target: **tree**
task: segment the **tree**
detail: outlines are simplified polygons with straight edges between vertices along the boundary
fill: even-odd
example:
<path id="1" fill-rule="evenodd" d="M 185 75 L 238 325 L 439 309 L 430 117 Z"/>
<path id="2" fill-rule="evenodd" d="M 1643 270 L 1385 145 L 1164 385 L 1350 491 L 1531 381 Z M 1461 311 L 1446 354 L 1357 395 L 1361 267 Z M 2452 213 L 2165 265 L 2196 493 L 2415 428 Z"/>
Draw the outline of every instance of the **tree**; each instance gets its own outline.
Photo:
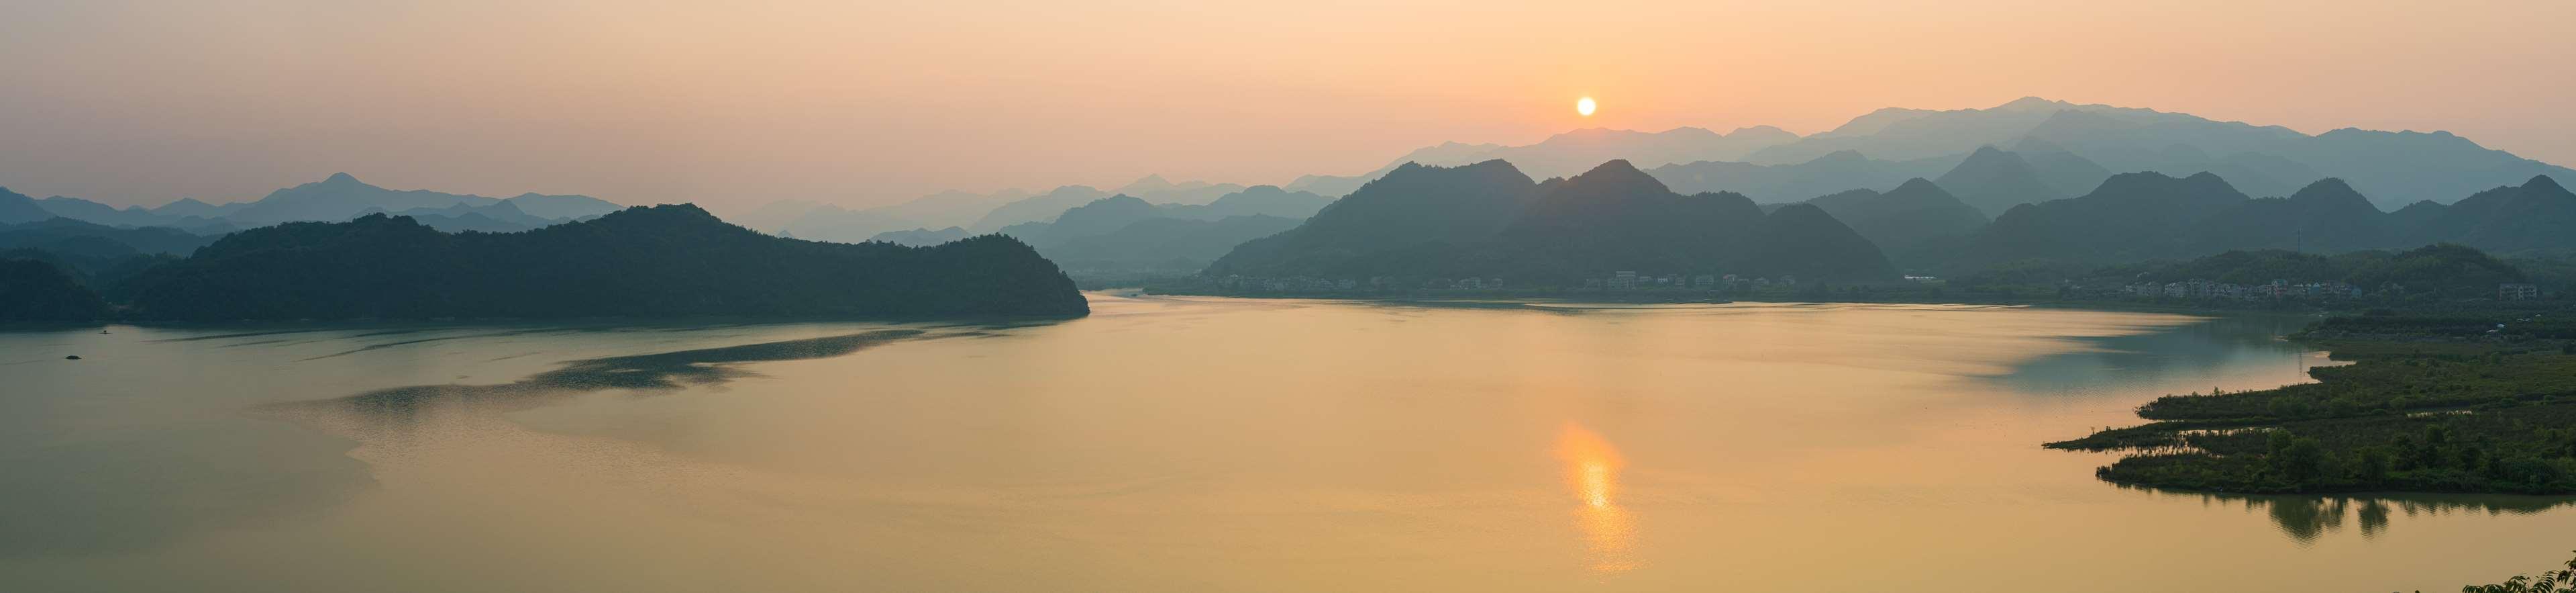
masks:
<path id="1" fill-rule="evenodd" d="M 2484 585 L 2469 585 L 2462 588 L 2462 593 L 2576 593 L 2576 559 L 2571 559 L 2565 565 L 2564 569 L 2545 572 L 2536 577 L 2527 575 L 2515 576 L 2501 583 Z"/>
<path id="2" fill-rule="evenodd" d="M 2296 437 L 2285 430 L 2274 430 L 2268 439 L 2269 454 L 2267 460 L 2274 472 L 2294 485 L 2304 485 L 2316 482 L 2322 475 L 2326 459 L 2322 444 L 2317 439 Z"/>

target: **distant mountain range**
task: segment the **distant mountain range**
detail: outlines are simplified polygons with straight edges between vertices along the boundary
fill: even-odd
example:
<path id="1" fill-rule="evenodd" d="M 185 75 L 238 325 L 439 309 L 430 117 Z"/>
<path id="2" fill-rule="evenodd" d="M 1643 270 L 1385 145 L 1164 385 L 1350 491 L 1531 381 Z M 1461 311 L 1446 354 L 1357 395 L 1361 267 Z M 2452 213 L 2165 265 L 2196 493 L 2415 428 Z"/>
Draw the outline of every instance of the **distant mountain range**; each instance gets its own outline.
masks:
<path id="1" fill-rule="evenodd" d="M 1537 285 L 1563 285 L 1624 270 L 1649 274 L 1736 274 L 1841 281 L 1894 280 L 1895 272 L 1875 246 L 1819 208 L 1801 203 L 1766 214 L 1744 195 L 1726 193 L 1679 194 L 1626 161 L 1612 160 L 1578 176 L 1535 182 L 1508 162 L 1495 160 L 1453 168 L 1406 164 L 1343 198 L 1294 229 L 1243 244 L 1208 268 L 1207 274 L 1346 278 L 1494 276 Z"/>
<path id="2" fill-rule="evenodd" d="M 2205 172 L 2179 178 L 2153 172 L 2118 174 L 2084 196 L 2015 207 L 1969 238 L 1950 268 L 1968 268 L 2020 260 L 2043 260 L 2099 264 L 2198 257 L 2231 250 L 2282 249 L 2328 253 L 2369 249 L 2405 249 L 2447 241 L 2493 252 L 2576 251 L 2576 196 L 2548 176 L 2535 176 L 2517 185 L 2492 188 L 2447 205 L 2427 201 L 2385 213 L 2347 181 L 2331 178 L 2314 182 L 2285 198 L 2250 198 L 2218 175 Z"/>
<path id="3" fill-rule="evenodd" d="M 1845 224 L 1885 252 L 1890 260 L 1911 266 L 1937 262 L 1954 241 L 1971 235 L 1989 223 L 1986 215 L 1965 203 L 1933 182 L 1917 177 L 1885 193 L 1859 189 L 1822 196 L 1807 201 Z"/>
<path id="4" fill-rule="evenodd" d="M 1145 178 L 1108 190 L 1072 184 L 1043 192 L 941 193 L 894 205 L 855 209 L 805 202 L 779 202 L 734 213 L 747 225 L 785 238 L 930 247 L 1004 234 L 1067 268 L 1329 276 L 1502 276 L 1536 282 L 1572 282 L 1620 269 L 1651 273 L 1721 273 L 1857 281 L 1892 278 L 1898 270 L 1946 273 L 2029 260 L 2092 264 L 2195 258 L 2231 250 L 2354 251 L 2454 242 L 2499 253 L 2576 251 L 2576 199 L 2557 181 L 2576 178 L 2576 171 L 2491 150 L 2450 134 L 2340 130 L 2315 135 L 2174 113 L 2026 98 L 1990 108 L 1953 110 L 1882 109 L 1807 138 L 1765 126 L 1720 133 L 1690 127 L 1666 131 L 1577 130 L 1524 146 L 1450 143 L 1426 147 L 1360 176 L 1306 176 L 1284 188 Z M 220 205 L 184 198 L 156 208 L 120 208 L 62 195 L 39 199 L 0 189 L 0 247 L 51 262 L 80 284 L 109 283 L 207 245 L 213 236 L 289 223 L 403 218 L 437 231 L 504 233 L 553 228 L 619 211 L 616 204 L 584 196 L 525 194 L 509 198 L 383 188 L 337 174 L 248 201 Z"/>
<path id="5" fill-rule="evenodd" d="M 56 217 L 36 222 L 6 225 L 0 225 L 0 249 L 33 248 L 89 254 L 124 255 L 163 255 L 184 256 L 214 241 L 213 237 L 198 235 L 167 227 L 118 228 L 73 219 Z M 99 248 L 63 247 L 66 242 L 93 242 L 107 247 Z"/>
<path id="6" fill-rule="evenodd" d="M 281 189 L 255 201 L 214 205 L 186 197 L 158 208 L 127 207 L 120 209 L 84 199 L 58 196 L 35 200 L 0 188 L 0 225 L 60 217 L 114 227 L 168 227 L 206 235 L 218 235 L 241 229 L 298 221 L 344 221 L 369 214 L 384 213 L 410 216 L 443 231 L 513 232 L 602 215 L 621 207 L 589 196 L 525 194 L 508 199 L 420 190 L 391 190 L 364 183 L 345 173 L 336 173 L 322 181 Z"/>
<path id="7" fill-rule="evenodd" d="M 2281 127 L 2214 121 L 2186 114 L 2025 98 L 1991 108 L 1942 111 L 1882 109 L 1828 132 L 1756 151 L 1746 161 L 1773 164 L 1802 162 L 1838 151 L 1855 150 L 1882 159 L 1914 159 L 1966 153 L 1983 146 L 2013 147 L 2028 139 L 2048 143 L 2116 171 L 2155 171 L 2180 178 L 2204 171 L 2218 174 L 2254 195 L 2281 195 L 2322 177 L 2338 177 L 2389 209 L 2419 200 L 2442 200 L 2539 175 L 2572 176 L 2576 171 L 2486 148 L 2446 132 L 2387 132 L 2344 128 L 2312 136 Z"/>
<path id="8" fill-rule="evenodd" d="M 1737 161 L 1761 149 L 1798 140 L 1798 135 L 1770 126 L 1754 126 L 1723 134 L 1700 128 L 1686 127 L 1653 133 L 1595 128 L 1565 132 L 1529 146 L 1446 143 L 1413 151 L 1375 171 L 1356 176 L 1303 176 L 1285 187 L 1291 190 L 1311 191 L 1321 195 L 1340 196 L 1407 163 L 1435 166 L 1458 166 L 1493 160 L 1506 160 L 1527 174 L 1539 178 L 1573 176 L 1610 160 L 1625 160 L 1642 167 L 1709 161 Z"/>
<path id="9" fill-rule="evenodd" d="M 1160 204 L 1205 205 L 1220 197 L 1245 190 L 1246 186 L 1195 181 L 1173 183 L 1158 175 L 1150 175 L 1109 191 L 1082 185 L 1063 186 L 1038 194 L 1012 188 L 987 194 L 950 191 L 930 195 L 895 205 L 853 209 L 806 201 L 782 201 L 727 214 L 727 218 L 756 229 L 791 237 L 842 242 L 863 242 L 882 234 L 924 229 L 938 229 L 955 226 L 971 234 L 992 233 L 1010 225 L 1051 220 L 1065 210 L 1120 193 Z"/>
<path id="10" fill-rule="evenodd" d="M 692 205 L 629 208 L 590 220 L 507 234 L 444 233 L 407 218 L 376 214 L 338 223 L 290 223 L 233 233 L 182 260 L 150 268 L 114 292 L 130 296 L 132 317 L 175 320 L 766 315 L 858 317 L 1053 316 L 1082 315 L 1088 306 L 1061 271 L 1023 244 L 1005 237 L 978 237 L 925 248 L 892 245 L 822 243 L 772 237 L 723 222 Z"/>
<path id="11" fill-rule="evenodd" d="M 2576 196 L 2547 175 L 2483 191 L 2448 205 L 2426 201 L 2388 213 L 2342 178 L 2318 179 L 2284 197 L 2252 198 L 2213 172 L 2177 177 L 2150 171 L 2113 175 L 2079 195 L 2057 199 L 2060 182 L 2096 168 L 2071 153 L 2037 152 L 2039 159 L 1984 146 L 1942 176 L 2003 213 L 1989 221 L 1983 209 L 1936 181 L 1914 177 L 1887 191 L 1859 189 L 1818 196 L 1798 204 L 1762 206 L 1731 192 L 1682 195 L 1623 161 L 1612 161 L 1576 177 L 1533 182 L 1504 160 L 1457 167 L 1403 166 L 1331 205 L 1295 229 L 1244 243 L 1209 267 L 1206 274 L 1342 278 L 1502 276 L 1536 286 L 1561 285 L 1622 270 L 1659 274 L 1725 273 L 1841 281 L 1882 281 L 1899 269 L 1929 273 L 1961 273 L 2029 260 L 2093 266 L 2194 258 L 2235 250 L 2294 250 L 2324 253 L 2409 249 L 2448 242 L 2497 253 L 2543 252 L 2576 253 Z"/>
<path id="12" fill-rule="evenodd" d="M 305 221 L 342 221 L 374 213 L 402 213 L 413 216 L 436 228 L 444 221 L 456 220 L 488 228 L 442 230 L 522 230 L 564 221 L 598 216 L 620 209 L 618 205 L 586 196 L 525 194 L 508 199 L 420 190 L 392 190 L 364 183 L 345 173 L 336 173 L 322 181 L 281 189 L 221 217 L 248 226 Z"/>
<path id="13" fill-rule="evenodd" d="M 1984 109 L 1934 110 L 1891 108 L 1868 113 L 1832 130 L 1804 137 L 1766 125 L 1721 133 L 1693 127 L 1654 132 L 1600 129 L 1572 130 L 1529 145 L 1446 143 L 1416 149 L 1369 172 L 1352 175 L 1306 175 L 1283 187 L 1336 199 L 1409 164 L 1460 166 L 1501 159 L 1536 178 L 1573 176 L 1609 160 L 1627 160 L 1679 193 L 1734 192 L 1762 204 L 1787 204 L 1854 189 L 1889 191 L 1909 179 L 1926 178 L 1991 218 L 2014 206 L 2087 194 L 2116 172 L 2152 171 L 2179 178 L 2210 171 L 2249 196 L 2286 196 L 2321 178 L 2341 178 L 2386 210 L 2425 200 L 2444 201 L 2542 174 L 2576 179 L 2576 171 L 2492 150 L 2445 132 L 2386 132 L 2346 129 L 2311 136 L 2285 128 L 2215 121 L 2185 114 L 2027 98 Z M 1121 193 L 1157 204 L 1200 204 L 1244 188 L 1228 184 L 1176 183 L 1152 175 L 1116 189 L 1067 186 L 1041 193 L 1007 190 L 990 194 L 942 193 L 898 205 L 853 210 L 807 202 L 780 202 L 731 216 L 752 227 L 799 238 L 854 242 L 893 232 L 957 227 L 971 235 L 999 231 L 1012 225 L 1049 221 L 1066 210 Z"/>
<path id="14" fill-rule="evenodd" d="M 1522 167 L 1536 177 L 1564 175 L 1594 163 L 1622 157 L 1649 169 L 1668 184 L 1683 191 L 1738 191 L 1763 202 L 1786 202 L 1849 189 L 1883 189 L 1910 177 L 1930 177 L 1985 146 L 2014 151 L 2042 170 L 2059 198 L 2084 193 L 2113 172 L 2155 171 L 2182 178 L 2202 171 L 2217 173 L 2251 196 L 2282 196 L 2322 177 L 2341 177 L 2389 210 L 2419 200 L 2444 200 L 2537 175 L 2567 177 L 2576 171 L 2486 148 L 2446 132 L 2384 132 L 2346 128 L 2312 136 L 2281 127 L 2214 121 L 2186 114 L 2024 97 L 1992 108 L 1951 110 L 1882 109 L 1856 118 L 1836 129 L 1804 137 L 1760 126 L 1722 135 L 1690 127 L 1655 133 L 1582 129 L 1527 146 L 1449 143 L 1420 149 L 1374 171 L 1348 177 L 1309 175 L 1287 186 L 1330 196 L 1346 192 L 1407 162 L 1449 166 L 1493 158 L 1547 165 Z M 1753 169 L 1803 165 L 1821 169 L 1844 167 L 1842 184 L 1797 185 L 1795 172 Z M 2058 176 L 2089 167 L 2048 162 L 2062 155 L 2080 158 L 2102 169 L 2088 179 Z M 1964 188 L 1944 184 L 1972 204 L 1999 215 Z M 1861 157 L 1883 165 L 1873 172 L 1853 163 Z"/>
<path id="15" fill-rule="evenodd" d="M 11 191 L 4 187 L 0 187 L 0 224 L 16 224 L 46 220 L 58 216 L 44 208 L 35 200 L 25 195 Z"/>
<path id="16" fill-rule="evenodd" d="M 1853 150 L 1829 154 L 1803 163 L 1771 165 L 1709 161 L 1672 164 L 1652 168 L 1647 171 L 1677 191 L 1696 192 L 1728 191 L 1744 195 L 1759 203 L 1795 203 L 1819 196 L 1848 190 L 1892 188 L 1909 179 L 1937 176 L 1957 166 L 1961 159 L 1950 157 L 1938 157 L 1898 162 L 1872 159 Z"/>
<path id="17" fill-rule="evenodd" d="M 1124 193 L 1090 201 L 1039 221 L 1017 223 L 996 231 L 1027 242 L 1048 258 L 1074 269 L 1113 269 L 1196 270 L 1243 241 L 1288 229 L 1333 201 L 1308 192 L 1290 192 L 1275 186 L 1257 186 L 1222 195 L 1205 203 L 1156 204 Z M 974 234 L 963 228 L 953 227 L 939 230 L 919 229 L 882 233 L 870 239 L 904 244 L 930 244 Z"/>

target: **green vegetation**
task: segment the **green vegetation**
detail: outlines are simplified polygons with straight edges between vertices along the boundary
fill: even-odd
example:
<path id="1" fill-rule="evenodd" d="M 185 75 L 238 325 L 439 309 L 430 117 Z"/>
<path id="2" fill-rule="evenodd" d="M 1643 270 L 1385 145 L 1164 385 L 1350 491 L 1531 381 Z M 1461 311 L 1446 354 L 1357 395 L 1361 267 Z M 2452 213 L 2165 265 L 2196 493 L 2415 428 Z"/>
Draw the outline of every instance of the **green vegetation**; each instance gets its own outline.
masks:
<path id="1" fill-rule="evenodd" d="M 2234 251 L 2169 265 L 2146 266 L 2135 276 L 2148 282 L 2173 282 L 2196 279 L 2239 284 L 2259 284 L 2274 280 L 2343 282 L 2370 291 L 2400 297 L 2433 298 L 2474 298 L 2494 296 L 2498 283 L 2525 282 L 2527 277 L 2515 267 L 2474 248 L 2453 244 L 2437 244 L 2400 252 L 2364 250 L 2330 256 L 2278 250 Z"/>
<path id="2" fill-rule="evenodd" d="M 105 312 L 106 304 L 98 295 L 75 281 L 73 277 L 52 264 L 40 260 L 0 256 L 0 322 L 54 322 L 85 321 L 97 318 Z"/>
<path id="3" fill-rule="evenodd" d="M 998 235 L 974 237 L 933 247 L 907 247 L 889 243 L 837 244 L 772 237 L 722 222 L 692 205 L 636 207 L 594 219 L 516 233 L 440 232 L 406 217 L 371 215 L 343 223 L 290 223 L 234 233 L 180 260 L 147 269 L 109 294 L 131 296 L 127 317 L 154 320 L 322 319 L 479 317 L 490 318 L 709 315 L 904 317 L 979 316 L 1079 316 L 1087 311 L 1085 300 L 1057 267 L 1017 240 Z"/>
<path id="4" fill-rule="evenodd" d="M 2355 364 L 2312 369 L 2318 382 L 2257 391 L 2166 396 L 2139 407 L 2138 414 L 2154 423 L 2110 430 L 2046 446 L 2074 450 L 2130 450 L 2140 452 L 2096 471 L 2101 478 L 2119 483 L 2200 491 L 2284 493 L 2358 491 L 2576 493 L 2576 312 L 2471 311 L 2451 313 L 2380 314 L 2326 319 L 2297 337 L 2321 345 Z"/>
<path id="5" fill-rule="evenodd" d="M 1623 270 L 1652 275 L 1738 274 L 1747 277 L 1795 277 L 1804 281 L 1895 282 L 1900 278 L 1876 246 L 1819 207 L 1803 204 L 1787 205 L 1768 213 L 1743 195 L 1731 193 L 1680 194 L 1623 160 L 1613 160 L 1575 177 L 1534 182 L 1507 162 L 1492 161 L 1459 167 L 1404 165 L 1327 207 L 1294 229 L 1239 244 L 1204 270 L 1207 277 L 1312 278 L 1361 281 L 1376 277 L 1457 278 L 1505 278 L 1516 286 L 1569 288 Z"/>
<path id="6" fill-rule="evenodd" d="M 2576 593 L 2576 559 L 2570 559 L 2563 569 L 2544 572 L 2537 576 L 2519 575 L 2497 584 L 2463 586 L 2462 593 Z"/>
<path id="7" fill-rule="evenodd" d="M 2129 287 L 2143 284 L 2155 285 L 2196 280 L 2258 288 L 2279 279 L 2295 286 L 2313 283 L 2338 284 L 2359 290 L 2359 295 L 2306 295 L 2294 290 L 2291 298 L 2232 299 L 2243 305 L 2267 306 L 2287 301 L 2312 303 L 2324 301 L 2414 307 L 2446 301 L 2494 299 L 2501 283 L 2538 282 L 2552 294 L 2566 285 L 2561 276 L 2526 274 L 2521 265 L 2548 264 L 2546 260 L 2523 258 L 2508 262 L 2474 248 L 2445 242 L 2403 251 L 2362 250 L 2329 255 L 2282 250 L 2233 251 L 2182 261 L 2151 261 L 2095 266 L 2050 259 L 2026 259 L 1993 264 L 1954 279 L 1952 285 L 1965 293 L 2035 297 L 2057 295 L 2072 299 L 2181 300 L 2214 306 L 2225 300 L 2201 296 L 2173 297 L 2135 294 Z"/>

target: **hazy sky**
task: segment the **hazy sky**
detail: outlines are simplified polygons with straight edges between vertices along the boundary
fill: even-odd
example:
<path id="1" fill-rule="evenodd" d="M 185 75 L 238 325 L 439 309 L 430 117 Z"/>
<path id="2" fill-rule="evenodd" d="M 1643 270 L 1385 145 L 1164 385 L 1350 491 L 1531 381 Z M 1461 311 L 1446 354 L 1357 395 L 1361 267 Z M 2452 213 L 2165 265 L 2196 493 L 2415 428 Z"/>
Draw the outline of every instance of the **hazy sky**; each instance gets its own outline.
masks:
<path id="1" fill-rule="evenodd" d="M 2318 132 L 2340 127 L 2445 130 L 2538 160 L 2576 165 L 2576 2 L 1887 2 L 1420 2 L 1388 7 L 1379 2 L 787 2 L 246 0 L 225 2 L 0 0 L 0 184 L 31 195 L 73 194 L 115 204 L 159 204 L 181 196 L 232 202 L 343 170 L 378 185 L 488 194 L 585 193 L 627 203 L 694 201 L 722 207 L 794 197 L 865 206 L 947 189 L 1113 185 L 1144 175 L 1280 184 L 1299 174 L 1364 172 L 1416 147 L 1444 141 L 1527 143 L 1570 128 L 1777 125 L 1804 135 L 1880 107 L 1983 108 L 2026 95 L 2182 112 Z M 1571 106 L 1581 94 L 1600 98 L 1599 115 L 1579 119 Z"/>

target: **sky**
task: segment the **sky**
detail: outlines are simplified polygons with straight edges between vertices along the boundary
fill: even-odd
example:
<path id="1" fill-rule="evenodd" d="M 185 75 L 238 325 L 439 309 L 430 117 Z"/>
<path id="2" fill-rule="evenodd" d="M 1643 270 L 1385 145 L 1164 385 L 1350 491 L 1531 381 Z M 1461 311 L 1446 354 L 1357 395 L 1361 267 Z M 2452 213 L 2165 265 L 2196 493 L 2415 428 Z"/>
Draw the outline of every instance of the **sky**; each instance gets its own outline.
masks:
<path id="1" fill-rule="evenodd" d="M 630 204 L 696 202 L 723 209 L 794 198 L 866 207 L 939 191 L 1119 184 L 1153 172 L 1177 180 L 1282 184 L 1301 174 L 1357 174 L 1439 141 L 1526 144 L 1569 129 L 1776 126 L 1807 135 L 1881 107 L 1981 108 L 2026 96 L 2176 111 L 2317 133 L 2343 127 L 2452 131 L 2491 147 L 2566 166 L 2576 161 L 2576 1 L 2107 3 L 1956 0 L 1945 2 L 1403 2 L 974 2 L 663 2 L 648 0 L 246 1 L 0 0 L 0 185 L 34 196 L 73 195 L 116 205 L 239 201 L 343 171 L 381 186 L 483 194 L 582 193 Z M 1572 109 L 1578 96 L 1597 97 L 1600 112 L 1586 119 Z"/>

